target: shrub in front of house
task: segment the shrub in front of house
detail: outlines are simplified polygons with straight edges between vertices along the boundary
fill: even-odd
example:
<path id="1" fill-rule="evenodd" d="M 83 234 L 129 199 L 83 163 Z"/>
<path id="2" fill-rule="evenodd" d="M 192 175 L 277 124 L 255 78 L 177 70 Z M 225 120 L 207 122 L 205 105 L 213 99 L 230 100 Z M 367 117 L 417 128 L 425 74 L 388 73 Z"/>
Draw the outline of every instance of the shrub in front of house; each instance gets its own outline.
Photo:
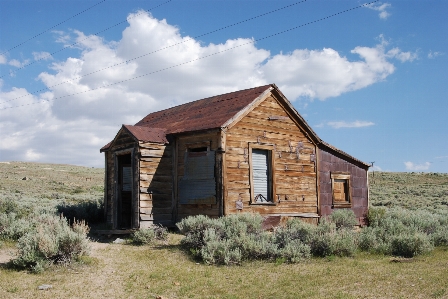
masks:
<path id="1" fill-rule="evenodd" d="M 168 232 L 167 228 L 160 226 L 155 225 L 149 228 L 143 228 L 136 231 L 132 234 L 131 238 L 133 243 L 137 245 L 152 245 L 156 243 L 158 241 L 167 241 L 168 237 Z"/>
<path id="2" fill-rule="evenodd" d="M 345 228 L 350 229 L 354 227 L 356 225 L 358 225 L 358 221 L 352 209 L 339 209 L 334 211 L 333 211 L 331 215 L 329 217 L 331 221 L 335 224 L 337 229 Z"/>

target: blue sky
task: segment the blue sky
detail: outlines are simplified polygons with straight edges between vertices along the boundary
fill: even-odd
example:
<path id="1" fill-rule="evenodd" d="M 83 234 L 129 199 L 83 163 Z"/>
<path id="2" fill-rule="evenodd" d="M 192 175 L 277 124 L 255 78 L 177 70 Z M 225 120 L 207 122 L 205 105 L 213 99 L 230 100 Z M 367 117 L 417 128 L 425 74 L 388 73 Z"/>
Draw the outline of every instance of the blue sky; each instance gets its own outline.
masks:
<path id="1" fill-rule="evenodd" d="M 375 161 L 374 170 L 448 172 L 448 128 L 446 118 L 448 110 L 448 22 L 446 16 L 448 1 L 380 1 L 351 10 L 367 2 L 347 0 L 326 1 L 320 0 L 295 1 L 249 0 L 234 1 L 176 0 L 169 1 L 81 0 L 52 1 L 26 0 L 0 0 L 0 161 L 29 161 L 63 163 L 102 167 L 105 160 L 98 149 L 112 139 L 122 124 L 133 124 L 148 113 L 197 99 L 274 82 L 323 140 L 366 162 Z"/>

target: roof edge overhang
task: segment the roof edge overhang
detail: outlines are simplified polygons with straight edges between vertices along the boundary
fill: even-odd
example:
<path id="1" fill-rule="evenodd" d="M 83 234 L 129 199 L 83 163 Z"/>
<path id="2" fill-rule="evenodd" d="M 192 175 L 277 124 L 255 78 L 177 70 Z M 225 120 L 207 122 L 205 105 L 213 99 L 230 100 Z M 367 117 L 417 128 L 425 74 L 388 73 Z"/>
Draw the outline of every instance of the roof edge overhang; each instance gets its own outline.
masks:
<path id="1" fill-rule="evenodd" d="M 129 125 L 122 124 L 122 126 L 115 136 L 113 140 L 104 146 L 100 149 L 100 153 L 109 151 L 110 147 L 115 143 L 118 137 L 123 131 L 124 130 L 132 136 L 136 142 L 138 142 L 137 138 L 125 127 Z"/>
<path id="2" fill-rule="evenodd" d="M 240 120 L 250 112 L 261 102 L 267 98 L 270 93 L 274 88 L 275 85 L 271 84 L 270 83 L 270 87 L 269 87 L 262 93 L 253 100 L 253 101 L 238 112 L 231 118 L 224 123 L 220 128 L 224 130 L 229 129 L 232 127 Z"/>
<path id="3" fill-rule="evenodd" d="M 324 148 L 330 151 L 344 159 L 350 161 L 356 165 L 364 169 L 369 169 L 370 165 L 362 161 L 357 159 L 343 151 L 327 143 L 320 138 L 317 134 L 308 124 L 305 120 L 298 112 L 294 107 L 291 102 L 287 99 L 275 84 L 271 84 L 272 88 L 272 92 L 281 103 L 290 115 L 290 117 L 294 119 L 299 127 L 304 131 L 305 135 L 311 139 L 315 144 L 319 148 Z"/>

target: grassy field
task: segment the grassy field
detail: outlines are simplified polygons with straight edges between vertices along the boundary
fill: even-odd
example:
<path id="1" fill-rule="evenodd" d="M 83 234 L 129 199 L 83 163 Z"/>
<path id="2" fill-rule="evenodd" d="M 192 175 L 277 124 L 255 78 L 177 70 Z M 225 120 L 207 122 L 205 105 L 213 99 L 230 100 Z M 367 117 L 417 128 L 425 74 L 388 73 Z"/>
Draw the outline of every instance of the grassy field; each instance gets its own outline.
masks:
<path id="1" fill-rule="evenodd" d="M 241 266 L 209 266 L 194 260 L 180 249 L 181 234 L 170 233 L 168 244 L 157 246 L 136 246 L 129 244 L 113 244 L 115 238 L 103 239 L 93 235 L 91 255 L 82 259 L 84 263 L 66 267 L 58 266 L 39 274 L 9 269 L 6 263 L 15 250 L 15 244 L 6 242 L 0 250 L 0 298 L 234 298 L 448 298 L 448 248 L 440 247 L 430 254 L 410 259 L 403 259 L 364 253 L 358 253 L 352 258 L 329 257 L 325 258 L 313 258 L 300 264 L 290 264 L 270 262 L 246 262 Z M 98 169 L 65 165 L 12 162 L 0 164 L 0 196 L 14 199 L 25 205 L 39 205 L 50 209 L 63 202 L 73 202 L 101 198 L 104 178 L 103 169 Z M 413 208 L 448 209 L 448 175 L 435 174 L 381 173 L 375 172 L 375 179 L 371 178 L 371 204 L 379 206 L 401 206 Z M 50 289 L 44 291 L 37 288 L 44 284 L 52 285 Z"/>
<path id="2" fill-rule="evenodd" d="M 382 172 L 370 173 L 369 181 L 370 185 L 370 202 L 372 206 L 385 206 L 390 207 L 397 206 L 409 209 L 448 210 L 448 174 L 438 173 L 404 173 Z"/>

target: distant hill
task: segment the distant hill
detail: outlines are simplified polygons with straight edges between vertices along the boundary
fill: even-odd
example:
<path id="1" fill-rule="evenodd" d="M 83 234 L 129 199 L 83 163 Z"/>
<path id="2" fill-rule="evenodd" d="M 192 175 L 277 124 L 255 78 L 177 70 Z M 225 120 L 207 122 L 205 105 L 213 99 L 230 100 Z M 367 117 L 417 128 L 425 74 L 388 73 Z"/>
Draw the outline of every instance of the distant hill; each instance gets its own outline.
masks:
<path id="1" fill-rule="evenodd" d="M 95 198 L 102 198 L 104 185 L 104 169 L 60 164 L 50 164 L 27 162 L 0 162 L 0 197 L 18 198 L 25 203 L 30 201 L 42 204 L 54 205 L 60 202 L 72 202 L 80 200 L 89 200 Z M 385 206 L 389 207 L 398 206 L 411 209 L 448 210 L 448 174 L 440 173 L 417 173 L 371 172 L 369 177 L 370 191 L 370 205 L 375 206 Z"/>
<path id="2" fill-rule="evenodd" d="M 448 210 L 448 174 L 444 173 L 432 173 L 376 172 L 369 174 L 370 196 L 370 204 L 373 206 L 386 206 L 388 207 L 399 206 L 410 209 Z"/>

